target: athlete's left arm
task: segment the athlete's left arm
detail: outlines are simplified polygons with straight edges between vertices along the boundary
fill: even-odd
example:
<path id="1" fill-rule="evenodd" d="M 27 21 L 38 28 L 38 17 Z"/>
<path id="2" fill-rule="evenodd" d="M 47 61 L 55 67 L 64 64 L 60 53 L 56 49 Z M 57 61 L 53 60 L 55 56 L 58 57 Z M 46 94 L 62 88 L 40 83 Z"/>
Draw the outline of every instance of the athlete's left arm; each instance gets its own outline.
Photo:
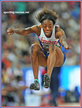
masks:
<path id="1" fill-rule="evenodd" d="M 66 36 L 64 31 L 59 27 L 57 27 L 56 30 L 56 38 L 59 38 L 59 40 L 62 45 L 62 47 L 63 45 L 65 49 L 71 49 L 71 45 L 70 47 L 66 41 Z"/>

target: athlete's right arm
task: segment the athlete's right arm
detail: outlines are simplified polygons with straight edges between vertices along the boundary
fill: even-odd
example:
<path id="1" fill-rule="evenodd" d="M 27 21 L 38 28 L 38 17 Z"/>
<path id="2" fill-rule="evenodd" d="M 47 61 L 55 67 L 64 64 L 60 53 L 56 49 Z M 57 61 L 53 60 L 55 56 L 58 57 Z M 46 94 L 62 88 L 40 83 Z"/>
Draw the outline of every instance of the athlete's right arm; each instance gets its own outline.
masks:
<path id="1" fill-rule="evenodd" d="M 24 35 L 25 36 L 31 33 L 36 33 L 38 36 L 40 33 L 40 31 L 41 25 L 38 26 L 34 25 L 34 26 L 22 29 L 15 29 L 9 28 L 7 31 L 8 34 L 11 35 L 14 33 L 21 35 Z"/>

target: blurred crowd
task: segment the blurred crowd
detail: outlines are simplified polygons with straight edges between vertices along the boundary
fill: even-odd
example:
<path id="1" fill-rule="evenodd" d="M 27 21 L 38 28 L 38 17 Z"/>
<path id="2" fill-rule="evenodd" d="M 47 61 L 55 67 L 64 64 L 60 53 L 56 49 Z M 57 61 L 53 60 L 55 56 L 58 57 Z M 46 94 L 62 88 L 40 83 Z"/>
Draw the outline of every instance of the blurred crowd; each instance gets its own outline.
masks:
<path id="1" fill-rule="evenodd" d="M 45 7 L 49 9 L 51 9 L 55 11 L 59 14 L 59 17 L 56 23 L 57 24 L 64 30 L 66 35 L 68 44 L 72 45 L 72 49 L 68 51 L 67 52 L 66 54 L 67 58 L 64 64 L 65 65 L 71 65 L 69 66 L 76 65 L 80 65 L 80 2 L 2 2 L 2 88 L 3 90 L 2 95 L 7 98 L 11 100 L 13 99 L 9 98 L 14 96 L 15 100 L 16 98 L 19 106 L 24 100 L 23 97 L 22 93 L 23 94 L 22 90 L 24 90 L 28 87 L 25 86 L 25 82 L 23 78 L 23 73 L 22 68 L 31 66 L 31 58 L 30 54 L 31 46 L 32 43 L 37 40 L 36 35 L 37 34 L 30 34 L 27 36 L 26 37 L 18 35 L 19 34 L 14 34 L 10 36 L 8 36 L 7 31 L 8 28 L 16 28 L 20 29 L 28 27 L 31 27 L 32 25 L 39 24 L 36 19 L 36 16 L 39 11 L 43 8 Z M 17 15 L 17 13 L 11 14 L 13 13 L 3 13 L 6 12 L 10 12 L 8 11 L 19 12 Z M 4 98 L 3 99 L 3 105 L 10 105 L 6 103 L 4 100 Z M 9 95 L 8 95 L 10 91 L 13 91 L 13 93 Z M 21 14 L 22 11 L 28 13 L 25 13 Z M 17 97 L 18 94 L 18 99 Z M 20 93 L 19 91 L 20 89 Z"/>

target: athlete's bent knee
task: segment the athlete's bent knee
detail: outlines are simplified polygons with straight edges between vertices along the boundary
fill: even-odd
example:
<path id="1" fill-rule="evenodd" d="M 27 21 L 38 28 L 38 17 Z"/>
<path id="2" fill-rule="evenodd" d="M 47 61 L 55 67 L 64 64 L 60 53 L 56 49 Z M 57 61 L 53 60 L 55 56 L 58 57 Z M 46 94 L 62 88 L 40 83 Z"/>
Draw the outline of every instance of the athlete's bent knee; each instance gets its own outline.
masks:
<path id="1" fill-rule="evenodd" d="M 37 45 L 32 44 L 31 49 L 31 54 L 35 53 L 39 53 L 38 52 L 40 49 L 41 48 Z"/>

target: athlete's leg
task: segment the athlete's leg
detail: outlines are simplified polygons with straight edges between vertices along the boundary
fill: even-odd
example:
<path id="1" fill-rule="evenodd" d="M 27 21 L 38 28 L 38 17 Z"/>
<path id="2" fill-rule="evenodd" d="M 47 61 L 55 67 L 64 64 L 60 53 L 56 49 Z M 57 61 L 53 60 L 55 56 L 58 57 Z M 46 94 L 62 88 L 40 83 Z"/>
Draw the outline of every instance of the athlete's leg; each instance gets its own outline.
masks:
<path id="1" fill-rule="evenodd" d="M 47 72 L 50 78 L 51 76 L 51 74 L 54 67 L 61 67 L 59 66 L 63 65 L 64 61 L 64 54 L 63 54 L 61 49 L 59 47 L 55 46 L 53 48 L 52 44 L 49 48 L 49 54 L 50 52 L 47 62 Z"/>
<path id="2" fill-rule="evenodd" d="M 49 47 L 49 55 L 47 61 L 47 74 L 44 75 L 44 81 L 45 81 L 44 85 L 47 89 L 50 85 L 50 79 L 52 71 L 54 67 L 58 67 L 62 65 L 64 61 L 64 56 L 60 48 L 56 46 L 52 46 L 54 45 L 52 43 Z"/>
<path id="3" fill-rule="evenodd" d="M 56 61 L 56 48 L 52 45 L 54 44 L 50 44 L 49 49 L 49 55 L 47 61 L 47 72 L 44 76 L 44 87 L 47 88 L 50 86 L 50 81 L 51 73 L 53 69 L 54 65 Z"/>
<path id="4" fill-rule="evenodd" d="M 44 66 L 46 66 L 47 62 L 46 64 L 47 61 L 46 58 L 42 52 L 41 48 L 40 47 L 36 42 L 35 44 L 33 44 L 31 48 L 32 50 L 31 51 L 32 65 L 34 76 L 35 81 L 33 82 L 35 83 L 31 84 L 30 88 L 32 89 L 39 90 L 40 89 L 38 79 L 38 69 L 39 65 Z"/>
<path id="5" fill-rule="evenodd" d="M 38 56 L 38 50 L 40 49 L 39 46 L 38 46 L 34 44 L 33 44 L 31 48 L 31 55 L 32 65 L 34 76 L 35 79 L 38 79 L 38 69 L 39 65 Z"/>
<path id="6" fill-rule="evenodd" d="M 54 45 L 52 43 L 49 47 L 49 55 L 47 61 L 47 72 L 49 76 L 50 78 L 51 76 L 51 74 L 55 64 L 56 60 L 56 47 L 52 46 Z"/>

